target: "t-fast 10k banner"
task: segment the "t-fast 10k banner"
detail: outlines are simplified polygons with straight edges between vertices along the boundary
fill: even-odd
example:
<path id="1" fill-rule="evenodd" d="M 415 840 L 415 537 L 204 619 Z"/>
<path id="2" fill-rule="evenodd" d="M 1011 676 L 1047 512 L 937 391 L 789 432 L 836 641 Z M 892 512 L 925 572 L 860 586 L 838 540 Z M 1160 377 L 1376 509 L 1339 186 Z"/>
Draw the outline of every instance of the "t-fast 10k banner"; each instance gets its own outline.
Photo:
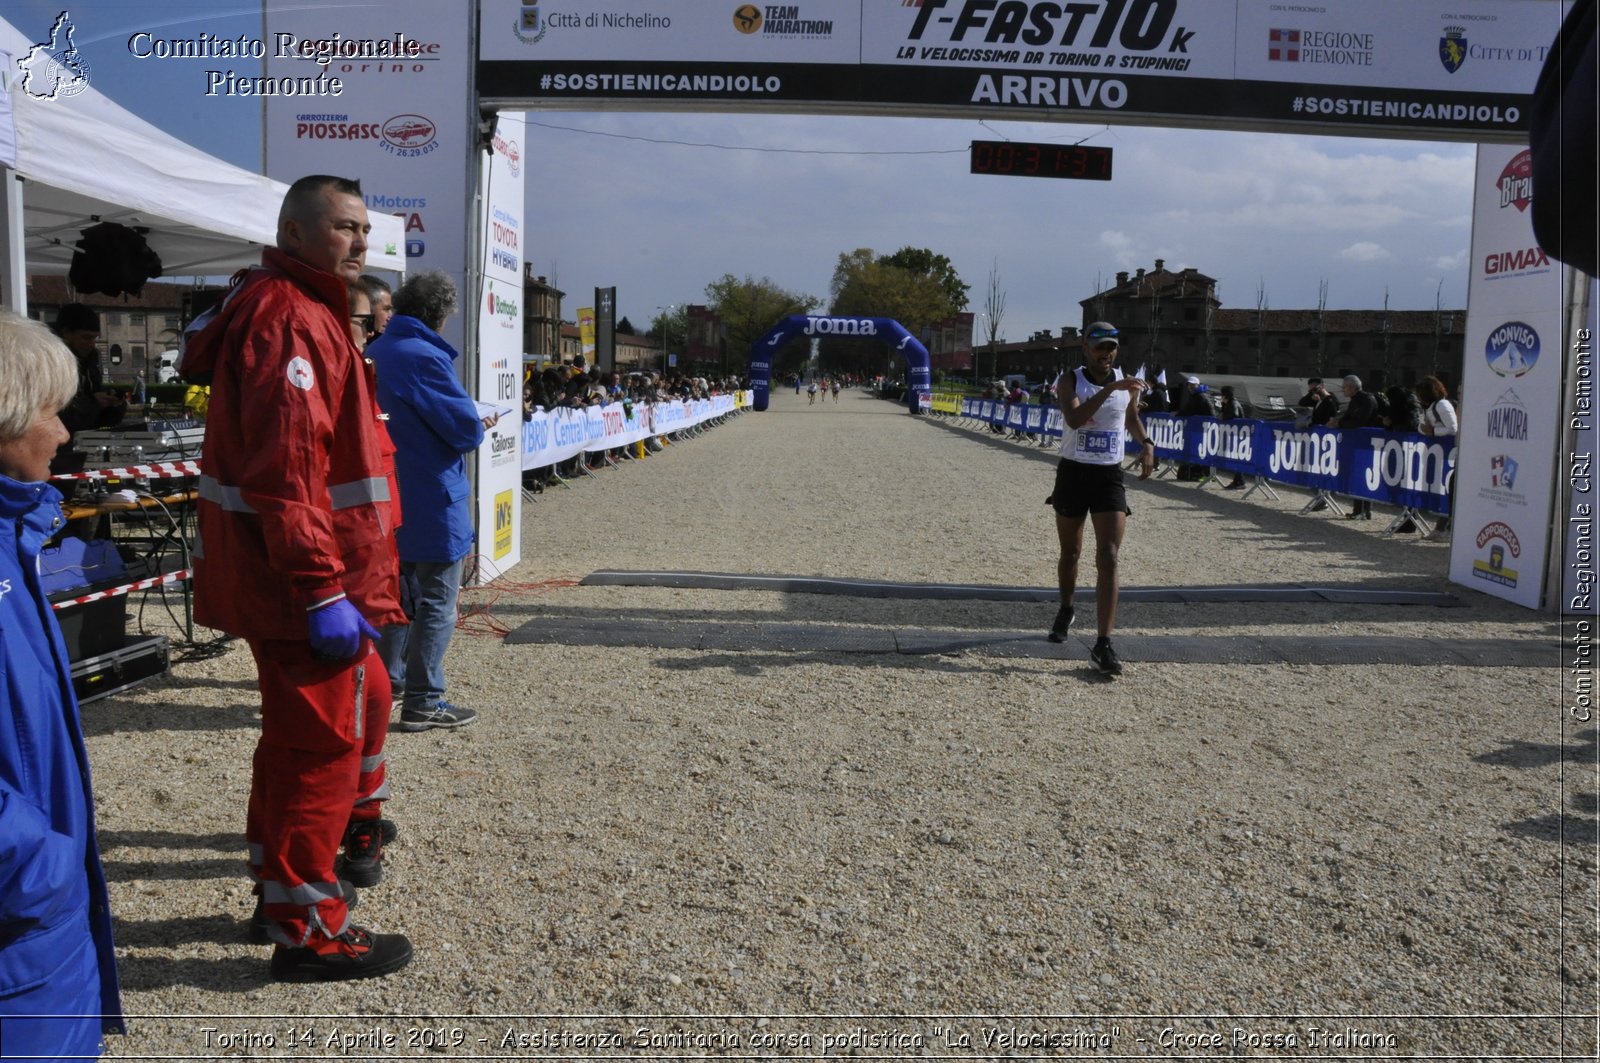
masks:
<path id="1" fill-rule="evenodd" d="M 1472 250 L 1459 431 L 1460 449 L 1450 571 L 1452 581 L 1535 609 L 1542 605 L 1552 536 L 1565 352 L 1562 267 L 1539 250 L 1531 230 L 1531 154 L 1526 148 L 1484 145 L 1479 147 L 1475 179 Z"/>
<path id="2" fill-rule="evenodd" d="M 1528 96 L 1567 7 L 1566 0 L 1348 0 L 1287 3 L 1274 0 L 1084 0 L 1076 3 L 980 0 L 806 0 L 791 5 L 720 0 L 671 4 L 632 0 L 481 0 L 478 92 L 489 103 L 516 108 L 573 109 L 600 101 L 627 101 L 643 109 L 861 109 L 893 113 L 1145 123 L 1510 142 L 1521 138 Z"/>
<path id="3" fill-rule="evenodd" d="M 511 409 L 486 434 L 477 459 L 478 553 L 487 562 L 479 567 L 479 582 L 486 582 L 520 561 L 521 379 L 523 364 L 523 308 L 522 265 L 525 234 L 524 162 L 525 124 L 520 114 L 501 114 L 496 117 L 488 163 L 482 167 L 482 264 L 475 277 L 478 313 L 478 396 L 480 401 Z"/>
<path id="4" fill-rule="evenodd" d="M 463 21 L 440 17 L 438 6 L 428 0 L 365 0 L 360 4 L 307 4 L 297 0 L 265 0 L 266 39 L 274 43 L 266 58 L 268 75 L 281 79 L 320 74 L 338 82 L 337 94 L 267 96 L 264 103 L 267 176 L 288 182 L 309 174 L 324 173 L 360 179 L 369 213 L 397 214 L 405 223 L 406 270 L 441 269 L 449 274 L 465 294 L 466 228 L 464 224 L 470 197 L 469 166 L 477 115 L 471 99 L 471 60 L 468 28 Z M 465 353 L 463 317 L 456 315 L 440 330 L 445 339 Z M 283 39 L 293 39 L 294 47 L 276 47 Z"/>

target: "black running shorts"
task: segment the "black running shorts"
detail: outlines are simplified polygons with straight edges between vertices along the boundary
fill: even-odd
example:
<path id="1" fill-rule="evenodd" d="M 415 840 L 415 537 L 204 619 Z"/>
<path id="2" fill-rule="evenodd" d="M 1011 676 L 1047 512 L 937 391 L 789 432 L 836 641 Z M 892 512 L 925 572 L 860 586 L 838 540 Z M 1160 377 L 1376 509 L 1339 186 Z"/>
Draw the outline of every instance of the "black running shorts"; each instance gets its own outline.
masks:
<path id="1" fill-rule="evenodd" d="M 1062 459 L 1058 463 L 1051 502 L 1058 515 L 1080 520 L 1090 513 L 1115 512 L 1132 513 L 1127 505 L 1123 471 L 1120 464 L 1097 465 Z"/>

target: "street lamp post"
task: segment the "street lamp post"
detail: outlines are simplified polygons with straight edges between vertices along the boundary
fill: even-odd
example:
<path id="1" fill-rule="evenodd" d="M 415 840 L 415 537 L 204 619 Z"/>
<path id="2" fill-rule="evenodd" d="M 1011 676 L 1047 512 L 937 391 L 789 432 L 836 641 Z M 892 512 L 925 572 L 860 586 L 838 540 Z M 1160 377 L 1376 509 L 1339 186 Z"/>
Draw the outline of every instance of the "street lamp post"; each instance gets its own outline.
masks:
<path id="1" fill-rule="evenodd" d="M 975 388 L 979 386 L 980 376 L 980 370 L 978 352 L 975 347 L 972 353 L 974 378 L 973 383 Z M 987 322 L 988 316 L 985 312 L 978 312 L 975 316 L 975 320 Z M 981 329 L 980 334 L 986 331 Z"/>
<path id="2" fill-rule="evenodd" d="M 671 314 L 678 308 L 678 304 L 669 304 L 665 306 L 657 306 L 657 309 L 664 312 L 661 332 L 662 340 L 662 376 L 663 382 L 667 379 L 668 361 L 668 343 Z"/>

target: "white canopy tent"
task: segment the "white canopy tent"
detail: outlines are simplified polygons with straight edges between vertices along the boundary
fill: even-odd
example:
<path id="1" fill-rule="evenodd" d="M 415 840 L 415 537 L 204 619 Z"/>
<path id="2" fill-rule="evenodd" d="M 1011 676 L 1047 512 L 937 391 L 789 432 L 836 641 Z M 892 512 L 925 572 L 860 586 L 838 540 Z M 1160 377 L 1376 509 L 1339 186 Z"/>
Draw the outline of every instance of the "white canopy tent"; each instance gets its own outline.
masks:
<path id="1" fill-rule="evenodd" d="M 90 87 L 70 96 L 39 100 L 20 88 L 16 63 L 34 44 L 0 18 L 0 63 L 7 77 L 0 84 L 0 233 L 5 254 L 0 304 L 21 313 L 26 310 L 26 274 L 67 272 L 81 231 L 101 220 L 140 230 L 163 264 L 163 276 L 222 276 L 259 261 L 260 250 L 274 241 L 277 213 L 287 185 L 224 162 L 156 128 Z M 373 212 L 368 268 L 404 272 L 404 222 L 394 215 Z"/>

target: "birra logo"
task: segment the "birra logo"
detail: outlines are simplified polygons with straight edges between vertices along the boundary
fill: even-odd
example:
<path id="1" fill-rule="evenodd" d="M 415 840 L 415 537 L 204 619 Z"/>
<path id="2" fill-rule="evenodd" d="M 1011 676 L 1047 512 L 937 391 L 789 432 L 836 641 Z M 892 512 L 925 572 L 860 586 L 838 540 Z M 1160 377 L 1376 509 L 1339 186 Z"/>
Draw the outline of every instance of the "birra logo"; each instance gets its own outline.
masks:
<path id="1" fill-rule="evenodd" d="M 1495 182 L 1500 208 L 1514 206 L 1520 212 L 1525 212 L 1532 199 L 1532 165 L 1531 150 L 1524 150 L 1508 162 Z"/>

